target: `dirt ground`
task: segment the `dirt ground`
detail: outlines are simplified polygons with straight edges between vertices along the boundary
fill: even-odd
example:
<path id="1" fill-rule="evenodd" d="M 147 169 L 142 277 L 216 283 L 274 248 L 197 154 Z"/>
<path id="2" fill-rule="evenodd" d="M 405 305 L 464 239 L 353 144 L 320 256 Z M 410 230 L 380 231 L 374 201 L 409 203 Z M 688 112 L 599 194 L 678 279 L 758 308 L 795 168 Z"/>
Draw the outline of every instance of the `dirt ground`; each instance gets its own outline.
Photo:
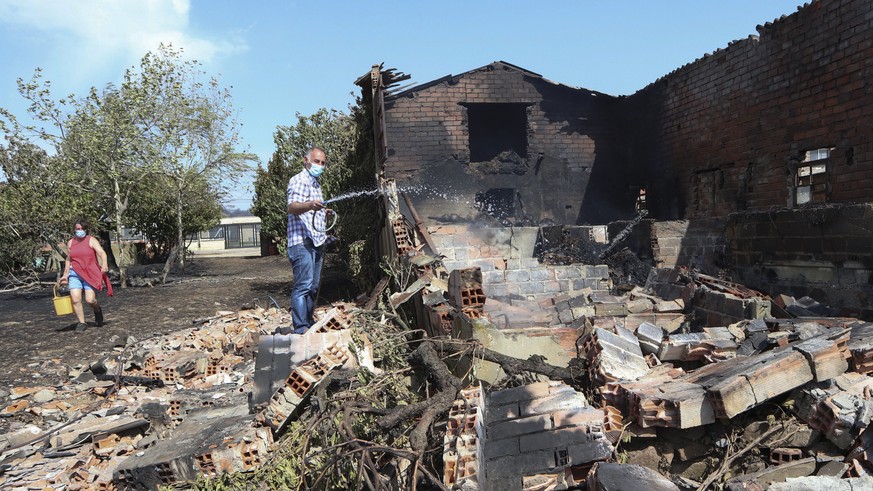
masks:
<path id="1" fill-rule="evenodd" d="M 272 307 L 274 299 L 282 308 L 288 308 L 292 276 L 289 262 L 282 256 L 264 257 L 231 257 L 193 258 L 188 264 L 184 274 L 174 273 L 167 284 L 122 288 L 114 284 L 114 297 L 108 297 L 105 291 L 97 294 L 105 313 L 105 326 L 95 327 L 92 310 L 85 305 L 86 320 L 91 327 L 82 333 L 66 329 L 76 321 L 74 315 L 57 316 L 54 311 L 51 287 L 27 292 L 0 292 L 0 389 L 14 386 L 56 385 L 68 382 L 67 368 L 87 365 L 113 350 L 113 337 L 118 336 L 122 341 L 130 335 L 139 340 L 191 327 L 195 320 L 212 316 L 219 310 L 237 310 L 248 307 Z M 359 293 L 347 278 L 341 265 L 329 258 L 324 269 L 319 304 L 342 299 L 351 301 Z M 162 265 L 133 267 L 131 274 L 139 279 L 156 279 Z"/>

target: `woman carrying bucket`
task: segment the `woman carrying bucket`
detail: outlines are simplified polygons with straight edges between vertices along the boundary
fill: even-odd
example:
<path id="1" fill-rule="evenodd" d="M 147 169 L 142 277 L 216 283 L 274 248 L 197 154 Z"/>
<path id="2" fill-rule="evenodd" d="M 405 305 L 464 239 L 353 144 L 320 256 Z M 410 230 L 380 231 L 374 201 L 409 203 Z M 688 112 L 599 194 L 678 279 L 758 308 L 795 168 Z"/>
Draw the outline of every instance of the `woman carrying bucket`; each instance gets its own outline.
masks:
<path id="1" fill-rule="evenodd" d="M 60 279 L 60 283 L 69 283 L 69 289 L 74 311 L 79 321 L 75 329 L 78 332 L 84 331 L 88 326 L 85 322 L 84 312 L 82 302 L 82 295 L 84 289 L 85 302 L 93 308 L 96 326 L 103 326 L 103 312 L 97 301 L 95 292 L 103 289 L 104 282 L 106 283 L 108 296 L 112 296 L 112 287 L 106 274 L 108 270 L 107 255 L 97 239 L 89 235 L 90 225 L 87 221 L 80 219 L 74 223 L 74 236 L 68 243 L 68 256 L 63 274 Z"/>

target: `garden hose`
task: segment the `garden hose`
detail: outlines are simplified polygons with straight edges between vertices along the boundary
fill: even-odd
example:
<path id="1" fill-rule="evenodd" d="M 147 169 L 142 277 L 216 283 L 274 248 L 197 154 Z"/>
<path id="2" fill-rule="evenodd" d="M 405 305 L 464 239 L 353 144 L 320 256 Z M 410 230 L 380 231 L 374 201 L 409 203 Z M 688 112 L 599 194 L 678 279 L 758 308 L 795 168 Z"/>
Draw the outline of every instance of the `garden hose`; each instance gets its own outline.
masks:
<path id="1" fill-rule="evenodd" d="M 321 233 L 325 233 L 331 230 L 335 225 L 338 219 L 338 215 L 335 211 L 330 209 L 326 209 L 326 211 L 330 211 L 333 217 L 333 221 L 323 230 L 317 228 L 316 223 L 316 218 L 317 212 L 313 213 L 311 222 L 313 230 Z"/>

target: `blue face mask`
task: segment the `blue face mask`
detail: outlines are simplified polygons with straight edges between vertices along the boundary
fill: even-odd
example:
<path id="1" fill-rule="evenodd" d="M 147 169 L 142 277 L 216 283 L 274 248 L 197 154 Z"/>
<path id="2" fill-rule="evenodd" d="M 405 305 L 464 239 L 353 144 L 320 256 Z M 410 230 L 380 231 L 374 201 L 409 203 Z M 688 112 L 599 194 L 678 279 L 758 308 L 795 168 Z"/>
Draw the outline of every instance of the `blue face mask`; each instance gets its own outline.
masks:
<path id="1" fill-rule="evenodd" d="M 87 232 L 84 230 L 76 230 L 75 233 L 76 237 L 80 238 L 84 238 L 86 236 Z"/>
<path id="2" fill-rule="evenodd" d="M 311 163 L 309 168 L 308 171 L 312 176 L 316 178 L 320 176 L 323 172 L 324 170 L 324 166 L 313 163 Z"/>

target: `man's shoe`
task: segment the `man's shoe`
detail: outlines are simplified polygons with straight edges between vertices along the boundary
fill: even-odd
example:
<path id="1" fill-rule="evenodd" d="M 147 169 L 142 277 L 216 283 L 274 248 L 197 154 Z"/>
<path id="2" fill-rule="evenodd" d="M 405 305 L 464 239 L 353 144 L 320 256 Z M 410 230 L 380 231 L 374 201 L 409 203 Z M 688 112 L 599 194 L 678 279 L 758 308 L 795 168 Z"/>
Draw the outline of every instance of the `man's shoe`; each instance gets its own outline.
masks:
<path id="1" fill-rule="evenodd" d="M 103 315 L 102 308 L 98 308 L 95 312 L 95 322 L 97 327 L 102 327 L 104 323 L 104 317 Z"/>
<path id="2" fill-rule="evenodd" d="M 278 327 L 274 330 L 273 335 L 287 335 L 292 333 L 293 331 L 293 327 L 289 326 L 285 327 Z"/>
<path id="3" fill-rule="evenodd" d="M 75 328 L 75 332 L 83 332 L 88 328 L 88 324 L 86 323 L 80 323 L 82 322 L 78 323 L 77 324 Z"/>

